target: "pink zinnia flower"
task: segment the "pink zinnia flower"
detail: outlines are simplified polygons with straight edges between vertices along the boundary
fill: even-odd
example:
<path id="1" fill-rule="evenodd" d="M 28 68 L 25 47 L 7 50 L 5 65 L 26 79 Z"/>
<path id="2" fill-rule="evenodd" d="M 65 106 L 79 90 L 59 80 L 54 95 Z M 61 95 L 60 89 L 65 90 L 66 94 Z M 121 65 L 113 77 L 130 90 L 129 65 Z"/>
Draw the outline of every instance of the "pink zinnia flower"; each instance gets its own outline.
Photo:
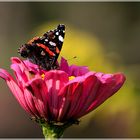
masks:
<path id="1" fill-rule="evenodd" d="M 99 72 L 93 72 L 89 71 L 87 67 L 73 65 L 69 66 L 66 60 L 62 57 L 60 64 L 60 70 L 49 70 L 51 71 L 40 70 L 37 65 L 31 63 L 27 60 L 23 61 L 16 57 L 12 58 L 12 63 L 11 67 L 14 71 L 16 80 L 4 69 L 0 69 L 0 77 L 4 79 L 7 83 L 9 87 L 13 94 L 24 110 L 30 114 L 31 116 L 35 118 L 37 122 L 41 123 L 44 127 L 44 123 L 53 125 L 58 126 L 63 126 L 62 129 L 63 129 L 67 126 L 63 124 L 70 125 L 83 116 L 95 109 L 107 99 L 120 89 L 123 84 L 125 80 L 125 76 L 121 73 L 111 74 L 106 74 Z M 43 130 L 45 134 L 46 130 Z"/>

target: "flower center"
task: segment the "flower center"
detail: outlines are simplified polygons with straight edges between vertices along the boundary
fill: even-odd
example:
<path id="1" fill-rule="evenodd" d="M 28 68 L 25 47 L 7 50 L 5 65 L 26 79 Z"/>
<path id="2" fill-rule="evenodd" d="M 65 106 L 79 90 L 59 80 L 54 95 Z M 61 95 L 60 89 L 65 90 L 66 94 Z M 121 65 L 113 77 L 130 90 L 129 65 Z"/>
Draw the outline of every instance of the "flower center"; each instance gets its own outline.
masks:
<path id="1" fill-rule="evenodd" d="M 44 81 L 45 76 L 44 72 L 41 76 L 41 77 Z"/>
<path id="2" fill-rule="evenodd" d="M 74 79 L 76 77 L 74 76 L 70 76 L 69 79 L 69 81 Z"/>

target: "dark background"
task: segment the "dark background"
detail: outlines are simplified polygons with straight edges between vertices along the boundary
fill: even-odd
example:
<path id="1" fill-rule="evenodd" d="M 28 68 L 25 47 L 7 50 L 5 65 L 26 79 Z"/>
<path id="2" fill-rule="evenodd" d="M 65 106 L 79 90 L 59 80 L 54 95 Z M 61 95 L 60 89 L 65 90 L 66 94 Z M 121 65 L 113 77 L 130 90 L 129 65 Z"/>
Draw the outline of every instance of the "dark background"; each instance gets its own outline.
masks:
<path id="1" fill-rule="evenodd" d="M 123 88 L 113 97 L 94 112 L 91 113 L 82 118 L 81 124 L 67 129 L 64 135 L 65 138 L 74 137 L 80 138 L 85 137 L 91 138 L 98 137 L 102 138 L 109 137 L 113 138 L 128 137 L 140 137 L 140 122 L 139 118 L 140 114 L 140 102 L 139 104 L 140 96 L 140 86 L 139 88 L 140 75 L 139 71 L 140 67 L 140 2 L 0 2 L 0 67 L 6 69 L 11 72 L 10 67 L 10 57 L 14 56 L 18 56 L 17 51 L 18 47 L 26 42 L 37 34 L 42 34 L 51 26 L 55 27 L 60 23 L 64 23 L 68 28 L 66 39 L 63 49 L 62 55 L 72 57 L 73 54 L 80 58 L 77 60 L 80 65 L 95 65 L 90 69 L 95 70 L 104 71 L 109 73 L 112 72 L 123 71 L 127 77 L 127 81 Z M 5 138 L 11 137 L 12 138 L 19 137 L 28 138 L 37 137 L 39 138 L 43 136 L 40 128 L 37 124 L 30 120 L 29 116 L 26 113 L 19 105 L 9 90 L 4 81 L 0 80 L 0 137 Z M 70 52 L 66 51 L 71 44 Z"/>

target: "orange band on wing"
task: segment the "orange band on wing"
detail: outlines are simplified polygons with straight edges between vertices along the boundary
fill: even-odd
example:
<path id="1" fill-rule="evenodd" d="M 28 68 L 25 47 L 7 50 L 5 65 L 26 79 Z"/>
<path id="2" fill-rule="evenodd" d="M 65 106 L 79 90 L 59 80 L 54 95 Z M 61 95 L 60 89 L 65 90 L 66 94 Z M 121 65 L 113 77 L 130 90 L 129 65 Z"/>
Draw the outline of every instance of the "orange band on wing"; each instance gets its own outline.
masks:
<path id="1" fill-rule="evenodd" d="M 57 46 L 56 48 L 56 53 L 59 54 L 60 52 Z"/>
<path id="2" fill-rule="evenodd" d="M 48 47 L 42 44 L 38 43 L 37 44 L 38 46 L 44 49 L 45 49 L 46 53 L 47 51 L 49 55 L 54 56 L 56 55 L 51 51 L 50 51 Z"/>
<path id="3" fill-rule="evenodd" d="M 28 44 L 30 44 L 34 42 L 34 41 L 39 39 L 39 37 L 35 37 L 29 41 Z"/>

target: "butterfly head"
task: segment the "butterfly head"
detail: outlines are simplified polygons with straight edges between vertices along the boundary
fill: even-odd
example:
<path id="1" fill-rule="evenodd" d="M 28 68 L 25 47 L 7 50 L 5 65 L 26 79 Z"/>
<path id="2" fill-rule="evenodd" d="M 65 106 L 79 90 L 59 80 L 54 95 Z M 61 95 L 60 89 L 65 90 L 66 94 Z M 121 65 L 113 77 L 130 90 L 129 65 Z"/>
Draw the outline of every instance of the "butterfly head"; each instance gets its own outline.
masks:
<path id="1" fill-rule="evenodd" d="M 22 57 L 26 58 L 30 55 L 31 49 L 30 51 L 29 45 L 25 44 L 21 46 L 18 50 L 18 52 Z"/>

